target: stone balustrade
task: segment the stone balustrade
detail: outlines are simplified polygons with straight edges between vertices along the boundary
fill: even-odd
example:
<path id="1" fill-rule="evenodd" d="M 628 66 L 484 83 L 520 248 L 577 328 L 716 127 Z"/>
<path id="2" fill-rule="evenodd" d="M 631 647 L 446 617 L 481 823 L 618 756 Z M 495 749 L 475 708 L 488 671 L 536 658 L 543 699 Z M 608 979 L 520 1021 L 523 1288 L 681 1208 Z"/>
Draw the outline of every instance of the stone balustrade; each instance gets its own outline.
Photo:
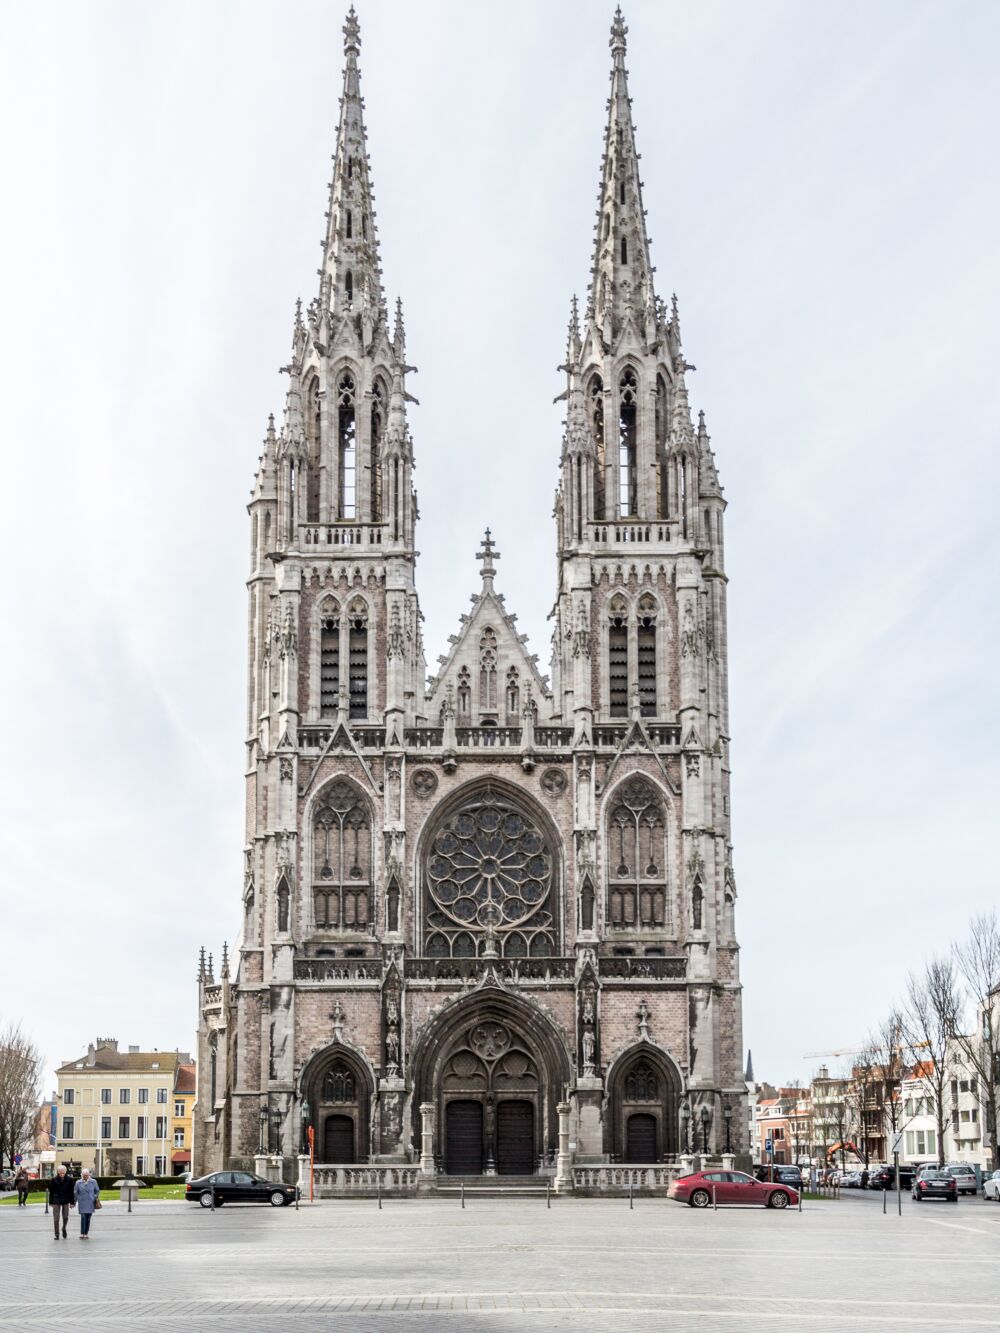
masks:
<path id="1" fill-rule="evenodd" d="M 627 1193 L 629 1189 L 665 1193 L 670 1183 L 682 1173 L 679 1164 L 657 1164 L 572 1166 L 573 1193 L 588 1194 Z"/>
<path id="2" fill-rule="evenodd" d="M 358 1165 L 354 1166 L 315 1164 L 313 1171 L 314 1190 L 317 1197 L 374 1197 L 380 1189 L 386 1195 L 416 1194 L 421 1170 L 417 1165 Z M 308 1189 L 308 1173 L 299 1183 L 304 1195 Z"/>

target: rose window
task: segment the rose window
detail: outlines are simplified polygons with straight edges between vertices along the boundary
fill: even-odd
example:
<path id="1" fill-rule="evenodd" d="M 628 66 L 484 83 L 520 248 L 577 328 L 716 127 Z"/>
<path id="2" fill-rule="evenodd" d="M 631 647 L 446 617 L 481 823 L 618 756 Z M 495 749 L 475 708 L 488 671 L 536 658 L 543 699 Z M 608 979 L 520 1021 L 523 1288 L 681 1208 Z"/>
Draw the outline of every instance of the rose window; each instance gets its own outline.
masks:
<path id="1" fill-rule="evenodd" d="M 476 794 L 448 819 L 434 837 L 426 866 L 427 910 L 426 955 L 470 957 L 487 952 L 489 944 L 504 957 L 543 956 L 555 953 L 551 899 L 553 859 L 549 844 L 533 819 L 511 801 L 489 788 Z"/>

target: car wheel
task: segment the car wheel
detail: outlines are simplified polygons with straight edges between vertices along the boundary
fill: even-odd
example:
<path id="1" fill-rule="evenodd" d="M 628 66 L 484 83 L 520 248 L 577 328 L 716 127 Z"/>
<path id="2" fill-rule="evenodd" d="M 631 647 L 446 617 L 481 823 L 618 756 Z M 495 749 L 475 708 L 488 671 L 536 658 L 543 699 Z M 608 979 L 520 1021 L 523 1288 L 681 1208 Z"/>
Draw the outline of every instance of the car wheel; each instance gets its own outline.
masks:
<path id="1" fill-rule="evenodd" d="M 203 1191 L 199 1197 L 199 1203 L 204 1208 L 211 1208 L 213 1205 L 213 1197 L 211 1191 Z"/>
<path id="2" fill-rule="evenodd" d="M 699 1208 L 706 1208 L 711 1202 L 710 1197 L 707 1191 L 703 1189 L 696 1189 L 691 1196 L 689 1202 L 692 1207 Z"/>
<path id="3" fill-rule="evenodd" d="M 789 1197 L 784 1191 L 775 1191 L 769 1197 L 767 1203 L 770 1208 L 783 1209 L 787 1207 L 790 1201 Z"/>
<path id="4" fill-rule="evenodd" d="M 271 1192 L 269 1199 L 271 1206 L 275 1207 L 284 1206 L 286 1199 L 284 1192 L 276 1190 Z"/>

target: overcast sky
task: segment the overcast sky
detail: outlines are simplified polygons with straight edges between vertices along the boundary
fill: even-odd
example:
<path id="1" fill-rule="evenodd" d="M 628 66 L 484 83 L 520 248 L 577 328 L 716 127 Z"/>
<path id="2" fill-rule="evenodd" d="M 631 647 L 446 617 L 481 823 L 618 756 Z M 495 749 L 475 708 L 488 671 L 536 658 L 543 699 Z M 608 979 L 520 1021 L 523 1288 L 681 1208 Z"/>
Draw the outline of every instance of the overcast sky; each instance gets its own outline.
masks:
<path id="1" fill-rule="evenodd" d="M 628 2 L 628 63 L 659 293 L 679 296 L 693 407 L 705 409 L 728 502 L 734 834 L 746 1036 L 760 1078 L 806 1078 L 818 1062 L 804 1053 L 856 1046 L 918 963 L 996 900 L 998 567 L 1000 220 L 997 150 L 1000 7 L 992 3 Z M 2 631 L 6 718 L 2 790 L 0 1018 L 22 1018 L 54 1066 L 101 1033 L 147 1048 L 193 1045 L 197 950 L 233 937 L 240 921 L 247 499 L 269 410 L 280 413 L 294 299 L 314 295 L 341 80 L 343 6 L 329 3 L 8 3 L 3 16 L 0 267 L 7 599 Z M 586 287 L 608 81 L 610 1 L 411 3 L 363 0 L 361 65 L 387 295 L 405 299 L 420 509 L 418 577 L 431 667 L 478 584 L 474 554 L 488 523 L 502 552 L 497 583 L 547 669 L 555 542 L 551 512 L 560 444 L 559 376 L 570 297 Z"/>

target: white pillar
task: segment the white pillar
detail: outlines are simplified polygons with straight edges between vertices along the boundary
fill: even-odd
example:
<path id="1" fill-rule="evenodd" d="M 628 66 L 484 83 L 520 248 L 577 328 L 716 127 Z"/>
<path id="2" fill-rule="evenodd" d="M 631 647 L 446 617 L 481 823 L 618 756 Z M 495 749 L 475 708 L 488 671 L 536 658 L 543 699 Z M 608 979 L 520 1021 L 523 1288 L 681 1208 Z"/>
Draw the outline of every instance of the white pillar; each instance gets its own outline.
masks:
<path id="1" fill-rule="evenodd" d="M 435 1105 L 431 1102 L 425 1102 L 420 1104 L 421 1124 L 421 1147 L 420 1168 L 422 1175 L 431 1176 L 435 1175 L 434 1148 L 434 1125 Z"/>
<path id="2" fill-rule="evenodd" d="M 563 1101 L 557 1105 L 558 1120 L 558 1150 L 555 1183 L 556 1192 L 572 1192 L 573 1188 L 572 1166 L 573 1160 L 569 1145 L 570 1132 L 569 1119 L 571 1109 L 569 1103 Z"/>

